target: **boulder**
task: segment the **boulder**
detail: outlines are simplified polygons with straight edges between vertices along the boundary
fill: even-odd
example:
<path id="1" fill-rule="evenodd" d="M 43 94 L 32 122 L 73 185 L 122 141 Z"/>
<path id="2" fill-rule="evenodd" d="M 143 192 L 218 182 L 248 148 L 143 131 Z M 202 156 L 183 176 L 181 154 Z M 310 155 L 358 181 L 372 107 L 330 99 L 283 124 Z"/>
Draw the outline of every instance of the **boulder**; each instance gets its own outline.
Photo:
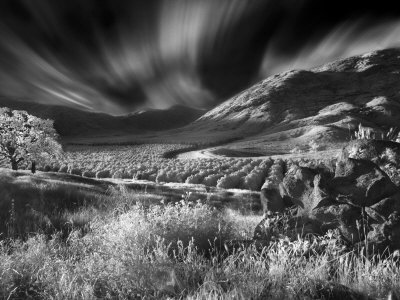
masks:
<path id="1" fill-rule="evenodd" d="M 368 233 L 367 239 L 368 243 L 364 243 L 368 248 L 368 252 L 372 254 L 377 253 L 381 253 L 388 249 L 392 251 L 395 250 L 400 249 L 400 216 L 399 212 L 394 212 L 389 216 L 387 221 L 383 223 L 379 224 L 373 224 L 372 229 Z"/>
<path id="2" fill-rule="evenodd" d="M 304 215 L 309 215 L 311 210 L 327 200 L 327 194 L 322 185 L 325 185 L 326 174 L 321 170 L 293 165 L 287 172 L 283 178 L 282 182 L 275 186 L 271 186 L 268 188 L 264 188 L 261 190 L 260 197 L 264 212 L 273 213 L 278 212 L 282 212 L 287 208 L 294 206 L 299 207 L 299 214 Z"/>
<path id="3" fill-rule="evenodd" d="M 311 218 L 321 224 L 321 231 L 326 232 L 330 229 L 339 229 L 340 232 L 345 240 L 352 243 L 358 242 L 364 238 L 363 233 L 361 226 L 363 223 L 362 213 L 362 209 L 357 207 L 352 206 L 348 204 L 336 204 L 328 206 L 316 208 L 312 213 Z"/>
<path id="4" fill-rule="evenodd" d="M 400 143 L 384 140 L 369 140 L 366 139 L 362 140 L 356 140 L 352 141 L 345 147 L 344 147 L 342 152 L 351 158 L 358 159 L 368 160 L 373 162 L 377 164 L 391 179 L 397 186 L 400 186 L 400 175 L 397 167 L 400 163 Z"/>
<path id="5" fill-rule="evenodd" d="M 329 186 L 330 194 L 338 201 L 348 203 L 355 206 L 362 207 L 371 206 L 383 199 L 397 193 L 397 187 L 390 179 L 388 175 L 384 172 L 373 162 L 365 160 L 360 160 L 349 158 L 343 158 L 338 161 L 336 166 L 335 177 L 330 181 Z"/>
<path id="6" fill-rule="evenodd" d="M 261 202 L 263 209 L 264 214 L 267 214 L 275 212 L 283 212 L 286 206 L 280 194 L 279 190 L 270 188 L 265 190 L 265 188 L 261 190 L 260 197 Z"/>
<path id="7" fill-rule="evenodd" d="M 400 218 L 393 217 L 400 211 L 400 192 L 384 171 L 371 161 L 351 158 L 344 152 L 336 165 L 335 173 L 328 174 L 326 170 L 302 167 L 295 165 L 288 170 L 277 187 L 261 190 L 261 198 L 264 209 L 270 213 L 263 219 L 255 229 L 254 238 L 258 242 L 262 241 L 265 245 L 277 238 L 284 236 L 294 239 L 299 235 L 316 234 L 324 234 L 329 230 L 339 230 L 342 237 L 349 245 L 368 244 L 373 245 L 381 252 L 387 247 L 394 249 L 400 249 L 400 225 Z M 296 208 L 288 209 L 292 206 Z"/>
<path id="8" fill-rule="evenodd" d="M 395 211 L 396 211 L 400 212 L 400 193 L 397 193 L 393 195 L 378 202 L 370 207 L 375 213 L 377 213 L 386 221 L 391 214 Z"/>
<path id="9" fill-rule="evenodd" d="M 346 153 L 348 157 L 356 159 L 368 160 L 378 164 L 385 154 L 388 149 L 400 158 L 400 143 L 385 140 L 363 139 L 358 139 L 350 142 L 343 148 L 342 152 Z"/>
<path id="10" fill-rule="evenodd" d="M 253 240 L 259 243 L 263 243 L 265 247 L 272 241 L 282 237 L 287 237 L 291 240 L 294 240 L 298 238 L 298 236 L 305 236 L 311 234 L 322 234 L 319 223 L 306 217 L 300 216 L 293 216 L 293 211 L 292 211 L 286 209 L 284 213 L 278 213 L 269 216 L 263 219 L 256 227 L 254 233 Z"/>
<path id="11" fill-rule="evenodd" d="M 280 187 L 281 196 L 285 201 L 286 203 L 297 206 L 299 215 L 308 216 L 312 215 L 312 210 L 319 206 L 330 203 L 329 195 L 326 190 L 326 182 L 327 176 L 326 172 L 320 169 L 313 169 L 294 165 L 287 172 Z"/>

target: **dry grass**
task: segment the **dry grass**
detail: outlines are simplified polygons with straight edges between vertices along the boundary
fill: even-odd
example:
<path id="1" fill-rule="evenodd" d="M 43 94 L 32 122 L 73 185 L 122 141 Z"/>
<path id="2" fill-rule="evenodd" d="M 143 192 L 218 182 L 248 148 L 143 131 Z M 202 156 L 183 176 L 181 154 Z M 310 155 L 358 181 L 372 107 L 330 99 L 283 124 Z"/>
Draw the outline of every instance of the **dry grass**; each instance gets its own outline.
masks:
<path id="1" fill-rule="evenodd" d="M 33 235 L 24 242 L 16 240 L 2 241 L 0 249 L 0 298 L 15 299 L 31 298 L 36 299 L 134 299 L 139 298 L 218 299 L 306 299 L 327 297 L 328 293 L 352 292 L 379 298 L 385 297 L 391 289 L 400 290 L 400 273 L 397 256 L 368 259 L 353 252 L 345 253 L 340 246 L 340 241 L 334 233 L 314 240 L 299 239 L 295 241 L 281 239 L 261 250 L 254 245 L 245 245 L 228 254 L 224 252 L 224 240 L 249 238 L 255 225 L 260 220 L 259 216 L 243 216 L 232 210 L 219 211 L 201 203 L 191 203 L 184 200 L 174 204 L 155 204 L 137 197 L 125 189 L 117 188 L 110 193 L 104 214 L 96 216 L 95 210 L 89 224 L 90 229 L 84 236 L 80 230 L 72 230 L 65 239 L 59 232 L 50 237 L 42 234 Z M 87 209 L 73 214 L 76 222 L 87 215 Z"/>

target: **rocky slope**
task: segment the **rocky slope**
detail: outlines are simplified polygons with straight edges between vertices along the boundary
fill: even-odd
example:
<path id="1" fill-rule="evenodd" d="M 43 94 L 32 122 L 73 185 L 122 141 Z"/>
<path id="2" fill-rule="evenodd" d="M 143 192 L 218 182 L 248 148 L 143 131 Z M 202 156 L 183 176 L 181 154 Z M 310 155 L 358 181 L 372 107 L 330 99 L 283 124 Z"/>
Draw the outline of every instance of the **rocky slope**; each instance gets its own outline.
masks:
<path id="1" fill-rule="evenodd" d="M 391 127 L 400 124 L 400 49 L 386 49 L 329 63 L 307 71 L 295 70 L 272 76 L 257 84 L 213 109 L 185 128 L 196 131 L 201 135 L 211 134 L 222 137 L 230 136 L 245 137 L 242 142 L 231 144 L 230 148 L 236 148 L 280 153 L 284 153 L 296 146 L 303 145 L 313 140 L 320 144 L 334 148 L 350 138 L 359 123 L 376 131 L 377 135 Z"/>

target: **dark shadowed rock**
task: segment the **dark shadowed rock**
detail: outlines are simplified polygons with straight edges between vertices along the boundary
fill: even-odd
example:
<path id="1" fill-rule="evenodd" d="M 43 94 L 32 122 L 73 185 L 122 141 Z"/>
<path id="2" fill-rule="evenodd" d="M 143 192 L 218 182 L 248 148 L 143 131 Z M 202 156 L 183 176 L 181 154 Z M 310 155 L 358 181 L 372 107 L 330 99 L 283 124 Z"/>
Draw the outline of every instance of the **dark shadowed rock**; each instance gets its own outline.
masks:
<path id="1" fill-rule="evenodd" d="M 395 142 L 386 140 L 364 139 L 356 139 L 358 140 L 353 140 L 346 145 L 342 151 L 347 153 L 348 157 L 356 159 L 360 159 L 374 161 L 372 162 L 378 163 L 381 156 L 389 149 L 395 153 L 400 158 L 400 143 Z"/>
<path id="2" fill-rule="evenodd" d="M 332 195 L 337 201 L 342 202 L 361 207 L 369 206 L 373 205 L 383 199 L 396 193 L 397 189 L 395 185 L 390 179 L 387 174 L 380 169 L 377 165 L 370 161 L 364 160 L 358 160 L 350 158 L 343 158 L 337 162 L 335 176 L 332 180 L 329 185 Z"/>
<path id="3" fill-rule="evenodd" d="M 307 216 L 314 208 L 327 202 L 329 197 L 328 196 L 322 185 L 326 185 L 326 174 L 321 170 L 315 170 L 310 168 L 294 165 L 288 170 L 279 186 L 274 188 L 262 189 L 260 195 L 262 204 L 265 212 L 275 213 L 276 212 L 282 212 L 287 208 L 294 206 L 299 207 L 299 214 Z"/>
<path id="4" fill-rule="evenodd" d="M 315 284 L 315 289 L 308 292 L 308 296 L 312 299 L 339 300 L 337 299 L 360 300 L 371 300 L 374 298 L 371 298 L 342 284 L 334 282 L 317 281 Z"/>
<path id="5" fill-rule="evenodd" d="M 275 189 L 262 189 L 261 192 L 260 196 L 261 202 L 263 209 L 264 214 L 266 214 L 272 212 L 283 212 L 284 209 L 286 205 L 285 205 L 284 201 L 281 196 L 279 190 Z"/>
<path id="6" fill-rule="evenodd" d="M 363 237 L 362 232 L 360 228 L 362 223 L 362 212 L 361 208 L 355 207 L 348 204 L 336 204 L 325 207 L 316 208 L 312 213 L 312 218 L 320 223 L 321 223 L 321 231 L 325 232 L 330 229 L 339 229 L 343 237 L 348 241 L 352 242 L 356 242 L 360 241 Z"/>
<path id="7" fill-rule="evenodd" d="M 375 204 L 370 207 L 372 209 L 386 220 L 392 213 L 396 211 L 400 212 L 400 193 L 396 193 L 396 194 L 382 200 Z"/>
<path id="8" fill-rule="evenodd" d="M 370 253 L 382 252 L 388 249 L 393 250 L 400 249 L 400 212 L 394 212 L 389 216 L 387 221 L 383 223 L 379 224 L 372 224 L 372 230 L 368 232 L 368 249 Z"/>
<path id="9" fill-rule="evenodd" d="M 345 155 L 350 158 L 368 160 L 373 162 L 377 164 L 379 168 L 383 170 L 397 186 L 400 186 L 400 174 L 398 168 L 400 164 L 400 143 L 384 140 L 374 140 L 365 139 L 361 140 L 354 140 L 349 143 L 342 151 L 343 155 Z"/>
<path id="10" fill-rule="evenodd" d="M 265 206 L 273 213 L 260 222 L 255 231 L 254 240 L 262 240 L 266 244 L 279 237 L 286 236 L 294 240 L 298 235 L 317 234 L 323 234 L 330 230 L 337 229 L 345 241 L 350 245 L 369 245 L 378 251 L 383 251 L 387 248 L 394 249 L 400 249 L 400 217 L 396 217 L 400 211 L 400 193 L 395 185 L 384 171 L 371 161 L 349 158 L 344 151 L 336 166 L 335 174 L 327 174 L 325 170 L 293 166 L 284 175 L 281 183 L 274 189 L 262 190 L 261 195 L 265 202 Z M 286 213 L 291 205 L 296 207 L 290 214 Z"/>
<path id="11" fill-rule="evenodd" d="M 293 216 L 294 212 L 289 210 L 285 210 L 285 213 L 281 214 L 277 213 L 266 218 L 265 218 L 256 226 L 253 239 L 260 244 L 260 241 L 266 246 L 272 241 L 282 237 L 288 237 L 292 240 L 298 239 L 298 236 L 306 236 L 310 234 L 322 234 L 320 224 L 314 220 L 301 216 Z"/>

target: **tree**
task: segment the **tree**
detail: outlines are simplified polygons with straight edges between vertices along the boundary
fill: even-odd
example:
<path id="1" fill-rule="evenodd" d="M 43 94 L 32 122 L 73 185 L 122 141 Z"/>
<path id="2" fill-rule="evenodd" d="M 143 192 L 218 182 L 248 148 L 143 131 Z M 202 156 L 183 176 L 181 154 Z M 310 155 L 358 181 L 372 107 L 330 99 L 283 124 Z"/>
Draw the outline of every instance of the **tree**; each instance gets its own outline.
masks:
<path id="1" fill-rule="evenodd" d="M 61 155 L 62 151 L 62 147 L 58 142 L 58 135 L 54 129 L 52 120 L 44 120 L 28 114 L 26 111 L 12 110 L 8 108 L 0 108 L 0 158 L 6 159 L 10 163 L 13 170 L 17 170 L 20 163 L 28 160 L 33 163 L 42 162 Z"/>

